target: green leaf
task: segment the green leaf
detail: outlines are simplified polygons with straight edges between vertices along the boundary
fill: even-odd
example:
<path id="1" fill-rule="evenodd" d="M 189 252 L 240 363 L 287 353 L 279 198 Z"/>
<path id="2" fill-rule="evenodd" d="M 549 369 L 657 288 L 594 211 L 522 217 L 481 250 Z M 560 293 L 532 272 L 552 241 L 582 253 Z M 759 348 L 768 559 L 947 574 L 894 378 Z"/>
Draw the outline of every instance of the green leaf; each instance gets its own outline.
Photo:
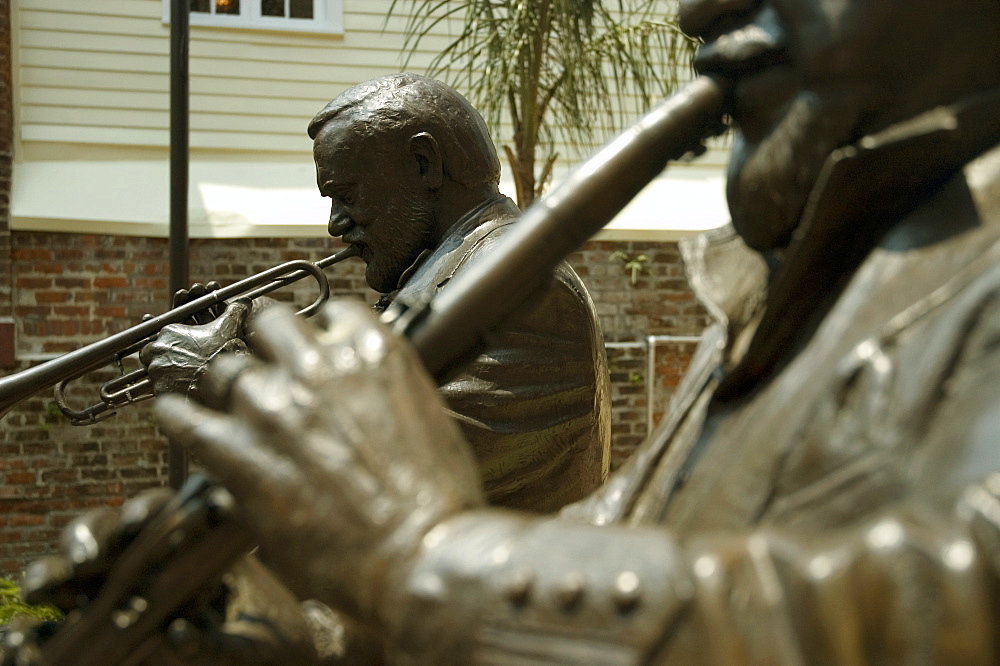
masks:
<path id="1" fill-rule="evenodd" d="M 42 620 L 52 621 L 61 620 L 64 616 L 57 608 L 47 605 L 29 605 L 22 600 L 20 590 L 13 582 L 7 579 L 0 578 L 0 625 L 8 623 L 17 617 L 25 616 Z"/>

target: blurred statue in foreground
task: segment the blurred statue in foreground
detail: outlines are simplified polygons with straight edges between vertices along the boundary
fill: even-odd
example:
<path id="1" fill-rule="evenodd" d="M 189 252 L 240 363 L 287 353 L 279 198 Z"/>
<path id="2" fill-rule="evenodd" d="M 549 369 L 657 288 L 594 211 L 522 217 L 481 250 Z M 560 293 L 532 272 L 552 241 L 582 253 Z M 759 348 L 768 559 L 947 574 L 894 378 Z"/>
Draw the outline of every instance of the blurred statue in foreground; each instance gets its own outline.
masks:
<path id="1" fill-rule="evenodd" d="M 332 201 L 328 233 L 359 249 L 369 286 L 383 294 L 375 309 L 380 312 L 393 303 L 421 305 L 513 229 L 521 211 L 498 190 L 500 164 L 484 120 L 463 96 L 438 81 L 407 73 L 376 78 L 345 91 L 318 113 L 309 125 L 320 193 Z M 610 404 L 607 363 L 600 326 L 589 294 L 571 267 L 563 261 L 532 302 L 491 338 L 485 352 L 440 390 L 477 457 L 487 497 L 492 504 L 544 512 L 553 511 L 590 493 L 607 478 L 610 458 Z M 226 314 L 203 326 L 169 325 L 143 354 L 158 395 L 168 392 L 198 397 L 201 377 L 208 360 L 218 353 L 246 349 L 239 335 L 245 321 L 267 306 L 266 299 L 256 299 L 250 309 L 237 301 Z"/>
<path id="2" fill-rule="evenodd" d="M 163 429 L 192 450 L 235 496 L 268 560 L 293 593 L 318 598 L 375 629 L 403 663 L 980 663 L 997 661 L 1000 570 L 1000 204 L 1000 4 L 992 0 L 945 3 L 933 0 L 682 0 L 682 27 L 705 41 L 697 60 L 699 70 L 735 79 L 728 110 L 738 127 L 727 191 L 735 230 L 711 233 L 685 246 L 693 283 L 715 318 L 660 429 L 599 492 L 552 517 L 486 507 L 471 457 L 409 346 L 354 303 L 331 303 L 317 328 L 275 309 L 260 316 L 255 342 L 260 360 L 222 355 L 208 368 L 202 408 L 166 398 L 157 406 Z"/>

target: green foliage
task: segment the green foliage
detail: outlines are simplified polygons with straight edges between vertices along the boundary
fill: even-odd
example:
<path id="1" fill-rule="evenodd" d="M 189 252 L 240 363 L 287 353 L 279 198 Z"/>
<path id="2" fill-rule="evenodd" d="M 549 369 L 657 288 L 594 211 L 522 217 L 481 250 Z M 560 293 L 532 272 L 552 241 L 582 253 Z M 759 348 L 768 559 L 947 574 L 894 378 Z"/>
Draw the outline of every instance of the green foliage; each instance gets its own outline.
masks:
<path id="1" fill-rule="evenodd" d="M 0 625 L 6 624 L 18 616 L 26 616 L 42 620 L 60 620 L 63 616 L 61 612 L 54 607 L 46 605 L 33 606 L 27 604 L 21 599 L 20 590 L 14 583 L 4 578 L 0 578 Z"/>
<path id="2" fill-rule="evenodd" d="M 468 95 L 494 129 L 505 114 L 513 127 L 512 145 L 504 145 L 513 173 L 521 207 L 542 192 L 557 156 L 553 149 L 557 134 L 570 143 L 591 142 L 593 128 L 603 123 L 616 130 L 619 119 L 644 110 L 655 95 L 666 95 L 677 85 L 679 75 L 690 65 L 695 43 L 680 32 L 674 17 L 656 15 L 663 3 L 644 0 L 403 0 L 412 10 L 407 24 L 405 48 L 411 57 L 421 42 L 444 22 L 461 18 L 462 30 L 432 62 L 428 74 L 443 79 Z M 535 178 L 536 151 L 546 151 L 541 173 Z M 402 0 L 392 0 L 390 17 Z"/>
<path id="3" fill-rule="evenodd" d="M 620 249 L 611 254 L 610 260 L 613 261 L 617 260 L 622 262 L 623 267 L 626 271 L 631 273 L 631 282 L 632 286 L 636 285 L 639 273 L 649 273 L 649 268 L 647 264 L 649 260 L 646 254 L 639 254 L 635 256 L 631 256 Z"/>

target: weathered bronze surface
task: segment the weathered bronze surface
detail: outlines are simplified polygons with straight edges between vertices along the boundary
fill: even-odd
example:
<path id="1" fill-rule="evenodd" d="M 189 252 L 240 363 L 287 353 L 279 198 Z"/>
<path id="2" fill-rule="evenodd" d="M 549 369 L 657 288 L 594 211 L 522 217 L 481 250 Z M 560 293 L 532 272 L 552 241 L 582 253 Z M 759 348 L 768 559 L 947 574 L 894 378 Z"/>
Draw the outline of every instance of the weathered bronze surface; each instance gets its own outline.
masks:
<path id="1" fill-rule="evenodd" d="M 498 191 L 500 164 L 483 119 L 461 95 L 438 81 L 408 73 L 377 78 L 350 89 L 328 104 L 310 123 L 319 192 L 332 200 L 328 232 L 356 248 L 366 263 L 366 282 L 384 294 L 375 308 L 380 312 L 393 303 L 419 306 L 431 300 L 440 288 L 493 248 L 511 230 L 521 211 Z M 482 354 L 440 389 L 477 456 L 487 496 L 492 504 L 548 512 L 583 497 L 604 482 L 609 467 L 610 407 L 607 364 L 598 320 L 587 290 L 571 268 L 563 262 L 554 267 L 554 279 L 537 285 L 538 295 L 482 345 Z M 204 326 L 170 325 L 144 353 L 156 391 L 197 395 L 199 378 L 209 358 L 241 343 L 233 341 L 246 317 L 236 309 Z"/>
<path id="2" fill-rule="evenodd" d="M 276 308 L 260 315 L 255 343 L 262 361 L 224 355 L 208 369 L 205 409 L 168 396 L 157 407 L 164 429 L 195 452 L 244 507 L 251 530 L 281 578 L 299 596 L 314 596 L 377 630 L 392 654 L 421 663 L 984 663 L 998 660 L 997 563 L 1000 558 L 1000 359 L 998 355 L 1000 264 L 1000 6 L 993 0 L 944 3 L 935 0 L 682 0 L 682 26 L 705 40 L 697 66 L 735 82 L 728 110 L 738 126 L 727 190 L 735 228 L 695 239 L 685 249 L 693 283 L 716 319 L 658 432 L 596 494 L 550 517 L 486 508 L 461 437 L 409 347 L 354 303 L 331 303 L 317 329 Z"/>

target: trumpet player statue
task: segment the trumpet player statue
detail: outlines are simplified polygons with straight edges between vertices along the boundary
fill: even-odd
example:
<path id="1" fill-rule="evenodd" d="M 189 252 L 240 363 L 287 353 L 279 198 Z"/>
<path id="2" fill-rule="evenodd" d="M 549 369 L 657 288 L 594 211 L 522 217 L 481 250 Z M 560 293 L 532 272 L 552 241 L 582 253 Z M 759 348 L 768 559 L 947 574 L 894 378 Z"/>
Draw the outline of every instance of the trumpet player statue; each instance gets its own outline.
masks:
<path id="1" fill-rule="evenodd" d="M 332 201 L 328 233 L 357 248 L 366 263 L 366 283 L 383 294 L 375 308 L 380 311 L 392 303 L 420 305 L 507 233 L 520 214 L 513 202 L 498 192 L 500 164 L 483 119 L 464 97 L 439 81 L 406 73 L 374 79 L 347 90 L 319 112 L 309 125 L 320 193 Z M 610 411 L 607 364 L 600 327 L 589 294 L 573 270 L 562 262 L 552 280 L 531 305 L 492 338 L 488 349 L 457 378 L 440 389 L 452 416 L 475 451 L 487 496 L 493 504 L 537 511 L 552 511 L 595 490 L 609 473 Z M 170 392 L 196 396 L 207 360 L 224 351 L 244 352 L 247 348 L 239 336 L 248 314 L 261 310 L 261 305 L 235 302 L 226 314 L 203 326 L 171 325 L 142 353 L 158 394 Z"/>
<path id="2" fill-rule="evenodd" d="M 402 663 L 772 664 L 781 663 L 996 663 L 1000 652 L 1000 140 L 1000 4 L 995 0 L 681 0 L 681 27 L 705 41 L 696 60 L 699 71 L 730 80 L 732 92 L 725 109 L 737 126 L 727 192 L 736 234 L 716 231 L 686 247 L 693 282 L 716 317 L 660 430 L 597 493 L 551 517 L 488 507 L 461 436 L 409 346 L 352 303 L 330 303 L 318 328 L 274 308 L 257 320 L 258 357 L 222 355 L 207 369 L 206 408 L 166 398 L 157 405 L 162 428 L 193 451 L 236 497 L 281 579 L 298 595 L 316 596 L 376 628 Z"/>

